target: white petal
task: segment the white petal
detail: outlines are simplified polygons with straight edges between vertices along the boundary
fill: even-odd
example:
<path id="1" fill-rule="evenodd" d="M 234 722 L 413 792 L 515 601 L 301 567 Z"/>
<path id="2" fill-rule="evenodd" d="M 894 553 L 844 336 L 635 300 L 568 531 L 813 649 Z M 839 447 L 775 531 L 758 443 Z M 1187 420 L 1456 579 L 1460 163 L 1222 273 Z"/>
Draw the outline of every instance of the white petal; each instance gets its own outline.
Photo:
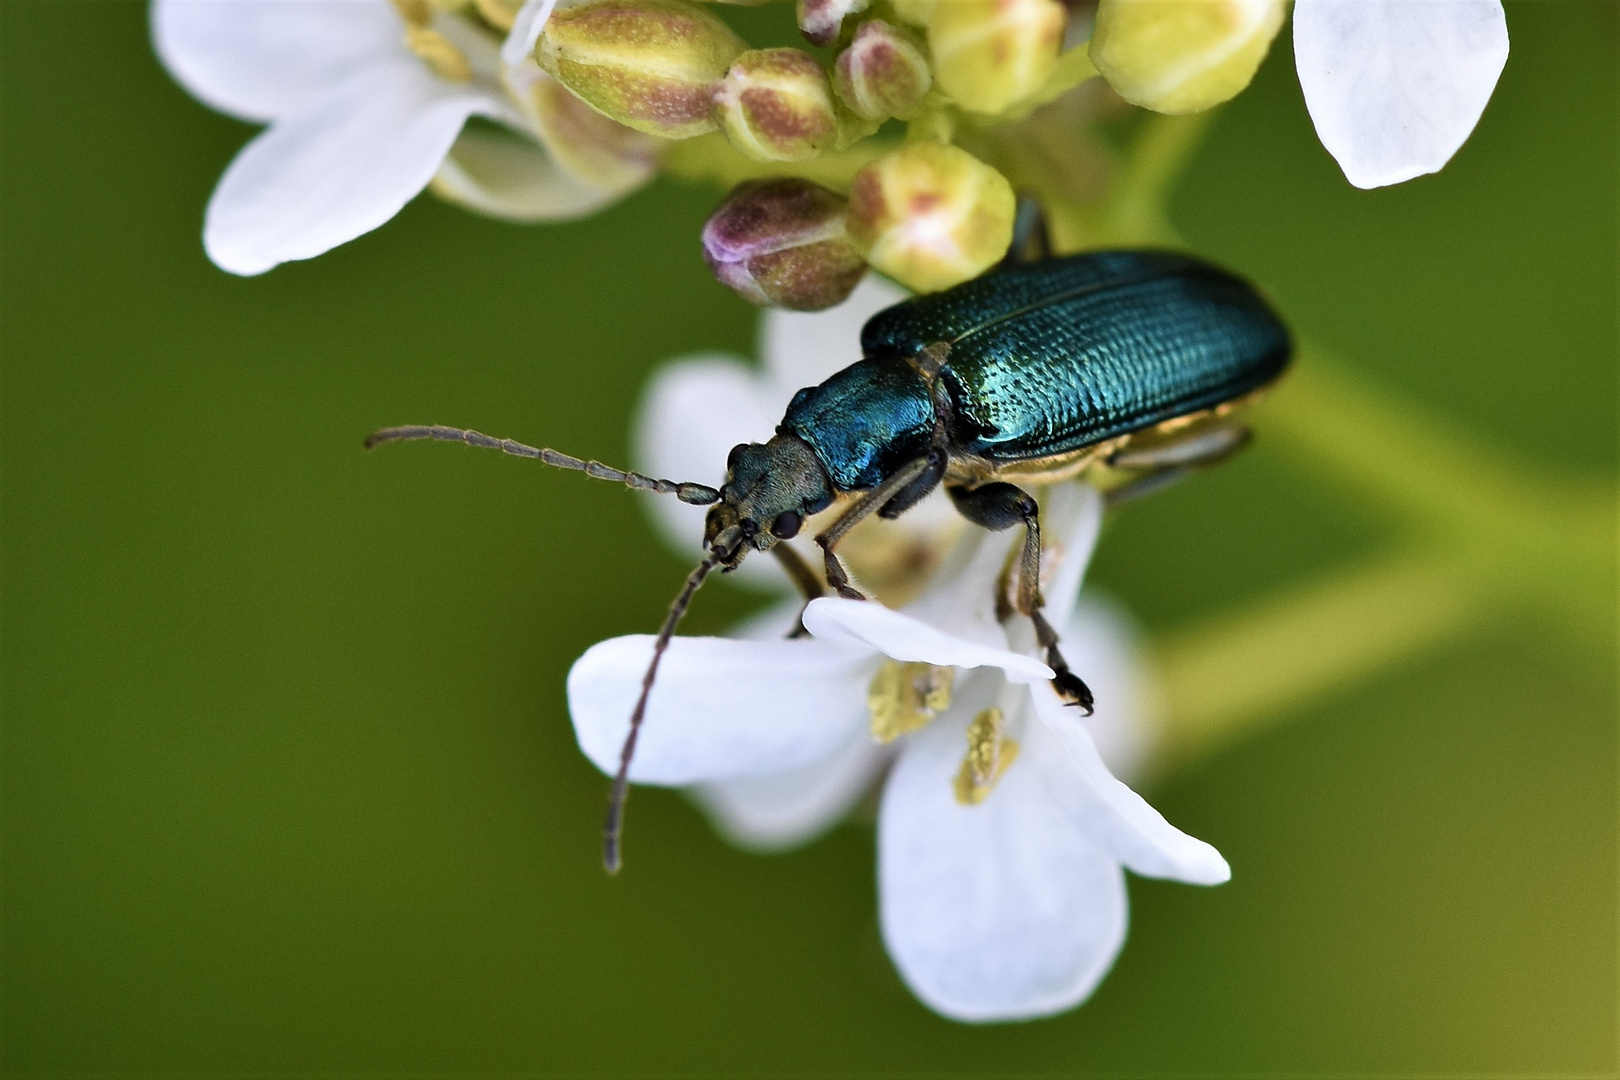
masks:
<path id="1" fill-rule="evenodd" d="M 557 0 L 527 0 L 514 18 L 511 29 L 501 47 L 501 60 L 508 66 L 518 66 L 531 55 L 546 22 L 557 4 Z"/>
<path id="2" fill-rule="evenodd" d="M 556 221 L 585 217 L 617 199 L 616 193 L 587 184 L 560 168 L 539 146 L 523 138 L 497 131 L 463 130 L 432 180 L 434 194 L 490 216 L 519 221 Z"/>
<path id="3" fill-rule="evenodd" d="M 1050 668 L 1031 657 L 956 637 L 912 617 L 887 608 L 877 602 L 849 600 L 836 597 L 824 597 L 810 602 L 803 617 L 804 625 L 819 641 L 872 649 L 894 659 L 965 668 L 991 666 L 1000 668 L 1011 682 L 1047 681 L 1054 676 Z"/>
<path id="4" fill-rule="evenodd" d="M 1001 573 L 1006 563 L 1011 545 L 1022 541 L 1022 529 L 997 534 L 969 524 L 945 557 L 926 591 L 904 610 L 904 614 L 956 637 L 1000 650 L 1008 649 L 1008 634 L 996 614 L 996 601 Z M 909 513 L 895 524 L 907 523 L 912 519 Z"/>
<path id="5" fill-rule="evenodd" d="M 1140 633 L 1119 605 L 1088 591 L 1081 599 L 1067 622 L 1057 623 L 1064 655 L 1097 696 L 1094 715 L 1082 718 L 1109 773 L 1126 781 L 1139 774 L 1151 751 L 1158 730 L 1157 697 L 1151 690 L 1150 673 L 1139 652 Z"/>
<path id="6" fill-rule="evenodd" d="M 311 105 L 280 119 L 246 146 L 227 169 L 211 199 L 205 220 L 204 243 L 212 260 L 223 269 L 240 274 L 259 274 L 282 262 L 315 256 L 384 224 L 429 183 L 470 114 L 496 115 L 503 108 L 480 92 L 459 90 L 434 76 L 411 57 L 365 69 Z"/>
<path id="7" fill-rule="evenodd" d="M 213 108 L 246 119 L 264 122 L 300 109 L 369 64 L 409 55 L 403 45 L 404 23 L 386 0 L 156 0 L 151 9 L 151 30 L 155 51 L 168 71 L 188 92 Z"/>
<path id="8" fill-rule="evenodd" d="M 871 786 L 892 755 L 890 749 L 876 745 L 865 731 L 858 731 L 830 757 L 790 771 L 707 784 L 692 789 L 691 795 L 706 809 L 716 829 L 737 846 L 760 851 L 778 851 L 808 843 L 842 819 Z"/>
<path id="9" fill-rule="evenodd" d="M 1230 879 L 1230 867 L 1215 848 L 1172 827 L 1150 804 L 1111 774 L 1100 757 L 1095 742 L 1077 710 L 1063 705 L 1048 685 L 1040 684 L 1030 687 L 1039 724 L 1029 724 L 1025 730 L 1028 757 L 1038 765 L 1053 796 L 1067 806 L 1075 819 L 1130 870 L 1143 876 L 1174 879 L 1193 884 L 1218 884 Z M 1057 746 L 1044 736 L 1055 737 Z"/>
<path id="10" fill-rule="evenodd" d="M 674 359 L 656 371 L 644 391 L 634 427 L 636 467 L 661 478 L 717 485 L 723 482 L 728 453 L 739 443 L 768 440 L 781 418 L 781 409 L 767 410 L 760 376 L 742 360 L 721 354 L 703 354 Z M 688 505 L 667 496 L 646 495 L 643 500 L 666 541 L 695 561 L 702 556 L 702 536 L 707 507 Z M 772 558 L 755 554 L 730 575 L 733 579 L 774 588 L 783 587 L 784 577 Z"/>
<path id="11" fill-rule="evenodd" d="M 642 727 L 630 777 L 639 783 L 680 785 L 785 771 L 827 758 L 867 723 L 865 696 L 873 662 L 869 653 L 836 648 L 814 640 L 743 641 L 718 638 L 676 637 L 661 666 Z M 572 666 L 567 682 L 570 711 L 581 749 L 604 773 L 614 773 L 654 640 L 651 635 L 633 635 L 597 643 Z"/>
<path id="12" fill-rule="evenodd" d="M 878 840 L 881 925 L 886 945 L 902 977 L 922 1001 L 942 1015 L 969 1022 L 1031 1018 L 1061 1011 L 1084 1001 L 1112 964 L 1126 933 L 1126 899 L 1120 865 L 1077 825 L 1020 755 L 982 804 L 966 807 L 955 801 L 953 783 L 966 747 L 964 722 L 935 722 L 906 744 L 886 786 L 881 807 Z"/>
<path id="13" fill-rule="evenodd" d="M 818 385 L 834 373 L 861 359 L 860 330 L 872 315 L 909 297 L 908 292 L 870 272 L 844 302 L 826 311 L 805 313 L 771 309 L 763 314 L 760 324 L 760 353 L 782 396 L 775 415 L 778 421 L 794 391 L 803 387 Z"/>
<path id="14" fill-rule="evenodd" d="M 1463 144 L 1477 123 L 1506 61 L 1509 46 L 1504 14 L 1499 0 L 1297 0 L 1294 13 L 1294 39 L 1297 68 L 1305 99 L 1320 139 L 1355 187 L 1367 188 L 1385 186 L 1439 170 Z"/>

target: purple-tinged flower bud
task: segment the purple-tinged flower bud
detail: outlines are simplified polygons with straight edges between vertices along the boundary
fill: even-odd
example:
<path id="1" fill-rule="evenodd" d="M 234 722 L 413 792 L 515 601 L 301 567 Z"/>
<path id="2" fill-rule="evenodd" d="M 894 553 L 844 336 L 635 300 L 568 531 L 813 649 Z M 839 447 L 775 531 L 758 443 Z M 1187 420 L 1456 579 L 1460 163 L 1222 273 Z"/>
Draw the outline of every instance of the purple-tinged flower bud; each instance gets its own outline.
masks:
<path id="1" fill-rule="evenodd" d="M 859 25 L 850 44 L 837 58 L 833 72 L 834 86 L 844 104 L 857 115 L 869 120 L 882 120 L 892 117 L 907 119 L 914 115 L 932 84 L 932 76 L 925 51 L 920 42 L 908 32 L 879 19 L 870 19 Z"/>
<path id="2" fill-rule="evenodd" d="M 838 122 L 827 77 L 814 57 L 798 49 L 780 48 L 746 52 L 736 59 L 714 91 L 714 115 L 733 146 L 746 155 L 758 161 L 802 161 L 816 157 L 831 146 L 838 136 Z"/>
<path id="3" fill-rule="evenodd" d="M 709 219 L 702 232 L 704 257 L 717 279 L 754 304 L 807 311 L 828 308 L 847 298 L 867 269 L 846 233 L 846 200 L 824 188 L 803 179 L 783 178 L 739 184 Z"/>
<path id="4" fill-rule="evenodd" d="M 1010 246 L 1016 201 L 1009 182 L 997 171 L 957 147 L 919 140 L 905 145 L 856 173 L 852 186 L 848 226 L 851 237 L 870 265 L 914 291 L 929 292 L 944 289 L 975 277 L 998 261 Z"/>
<path id="5" fill-rule="evenodd" d="M 1066 10 L 1058 0 L 948 0 L 934 7 L 928 26 L 928 40 L 939 87 L 964 109 L 995 115 L 1039 89 L 1055 67 L 1067 19 Z"/>
<path id="6" fill-rule="evenodd" d="M 711 114 L 713 87 L 747 45 L 713 14 L 682 0 L 596 0 L 553 12 L 535 47 L 539 65 L 592 107 L 615 121 L 640 131 L 669 138 L 685 138 L 710 132 L 716 127 Z"/>
<path id="7" fill-rule="evenodd" d="M 844 18 L 864 10 L 869 6 L 870 0 L 797 0 L 798 24 L 804 37 L 817 47 L 832 44 L 839 36 Z"/>

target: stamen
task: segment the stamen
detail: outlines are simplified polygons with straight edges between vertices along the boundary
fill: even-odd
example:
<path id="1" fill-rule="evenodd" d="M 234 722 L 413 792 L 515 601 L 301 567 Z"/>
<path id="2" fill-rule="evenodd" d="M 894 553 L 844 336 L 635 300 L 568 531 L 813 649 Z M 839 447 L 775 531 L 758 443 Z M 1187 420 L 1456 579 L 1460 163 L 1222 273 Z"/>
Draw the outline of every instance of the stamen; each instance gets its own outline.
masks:
<path id="1" fill-rule="evenodd" d="M 470 82 L 472 75 L 470 65 L 464 54 L 443 35 L 431 29 L 416 25 L 407 25 L 405 42 L 410 51 L 422 58 L 435 73 L 448 80 L 458 82 Z"/>
<path id="2" fill-rule="evenodd" d="M 1000 709 L 992 707 L 979 713 L 969 727 L 967 733 L 969 748 L 954 783 L 954 791 L 957 802 L 965 806 L 978 805 L 987 798 L 1000 778 L 1016 759 L 1020 748 L 1017 742 L 1001 736 L 1003 715 Z"/>
<path id="3" fill-rule="evenodd" d="M 955 669 L 918 662 L 902 662 L 890 660 L 881 667 L 870 683 L 867 699 L 872 737 L 879 742 L 889 743 L 902 734 L 922 728 L 950 705 Z"/>

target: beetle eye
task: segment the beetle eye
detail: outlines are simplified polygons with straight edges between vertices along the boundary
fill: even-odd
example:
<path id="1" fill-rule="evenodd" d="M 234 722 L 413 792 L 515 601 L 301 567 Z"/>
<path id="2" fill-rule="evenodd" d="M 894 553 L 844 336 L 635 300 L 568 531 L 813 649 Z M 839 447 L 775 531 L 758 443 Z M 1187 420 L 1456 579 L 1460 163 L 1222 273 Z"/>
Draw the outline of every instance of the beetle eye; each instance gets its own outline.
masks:
<path id="1" fill-rule="evenodd" d="M 734 472 L 740 455 L 746 448 L 746 444 L 738 444 L 732 448 L 727 457 L 726 470 L 728 474 Z"/>
<path id="2" fill-rule="evenodd" d="M 790 539 L 797 535 L 802 526 L 802 517 L 797 511 L 787 511 L 778 515 L 772 522 L 770 528 L 772 535 L 779 539 L 784 540 Z"/>

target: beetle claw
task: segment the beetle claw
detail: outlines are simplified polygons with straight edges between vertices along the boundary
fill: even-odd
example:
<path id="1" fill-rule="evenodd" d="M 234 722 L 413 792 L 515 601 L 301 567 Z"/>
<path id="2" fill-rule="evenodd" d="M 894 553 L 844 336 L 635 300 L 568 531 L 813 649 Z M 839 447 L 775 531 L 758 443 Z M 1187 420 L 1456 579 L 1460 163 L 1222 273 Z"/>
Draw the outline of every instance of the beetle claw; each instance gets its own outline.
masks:
<path id="1" fill-rule="evenodd" d="M 1065 704 L 1083 709 L 1086 717 L 1094 714 L 1094 697 L 1088 686 L 1070 670 L 1064 669 L 1058 671 L 1051 681 L 1052 685 L 1059 695 L 1065 699 Z"/>

